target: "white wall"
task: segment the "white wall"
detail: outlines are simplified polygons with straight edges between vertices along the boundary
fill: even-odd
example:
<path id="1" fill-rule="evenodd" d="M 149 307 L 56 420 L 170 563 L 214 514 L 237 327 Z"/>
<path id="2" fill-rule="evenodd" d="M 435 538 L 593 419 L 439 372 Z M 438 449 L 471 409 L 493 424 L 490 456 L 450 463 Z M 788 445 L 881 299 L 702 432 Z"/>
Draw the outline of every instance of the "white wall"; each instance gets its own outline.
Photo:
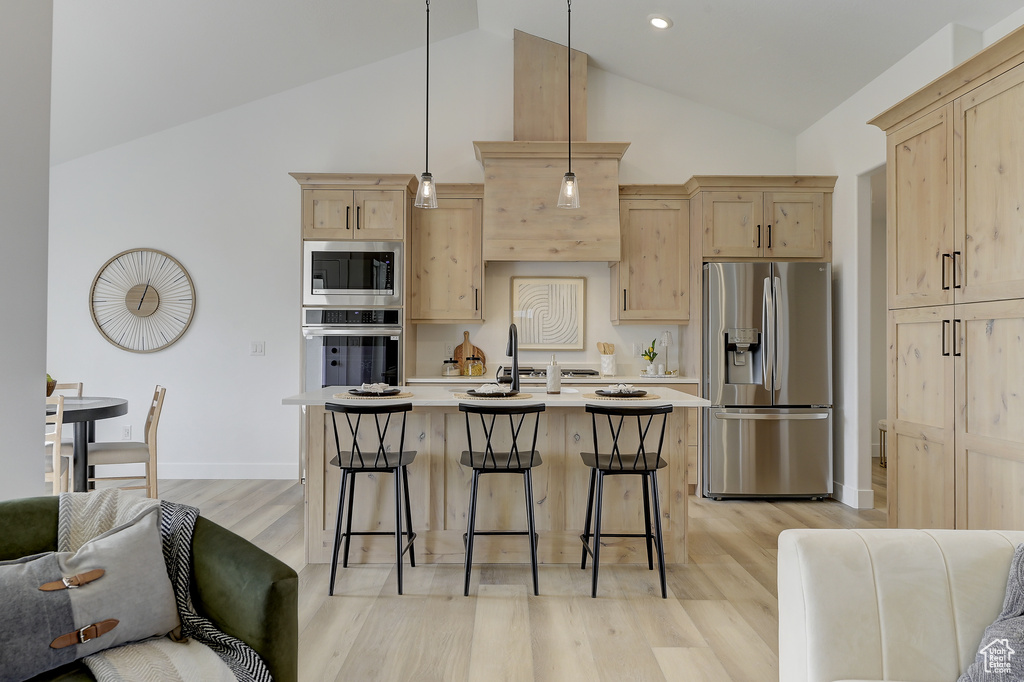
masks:
<path id="1" fill-rule="evenodd" d="M 5 292 L 0 309 L 0 358 L 0 432 L 3 444 L 0 450 L 0 499 L 10 499 L 43 493 L 43 450 L 41 446 L 45 389 L 45 346 L 39 341 L 46 337 L 47 273 L 47 222 L 49 178 L 50 71 L 52 26 L 52 2 L 48 0 L 0 0 L 0 183 L 0 227 L 4 248 L 0 250 L 0 291 Z"/>
<path id="2" fill-rule="evenodd" d="M 299 390 L 299 188 L 288 172 L 420 172 L 423 159 L 422 48 L 52 168 L 48 363 L 57 379 L 85 381 L 87 394 L 129 397 L 130 415 L 97 423 L 98 439 L 119 439 L 121 424 L 132 424 L 137 436 L 155 382 L 168 388 L 160 429 L 161 477 L 288 477 L 298 475 L 299 413 L 279 401 Z M 591 68 L 589 74 L 589 139 L 632 141 L 623 162 L 621 182 L 681 183 L 694 173 L 793 173 L 795 138 Z M 437 182 L 481 182 L 484 176 L 471 147 L 474 140 L 511 140 L 513 39 L 479 30 L 431 45 L 431 169 Z M 170 253 L 190 271 L 197 290 L 197 310 L 191 327 L 176 345 L 155 354 L 129 354 L 108 344 L 95 329 L 86 306 L 92 279 L 108 257 L 132 247 L 153 247 Z M 588 277 L 587 342 L 653 338 L 664 326 L 612 327 L 608 323 L 608 269 L 606 264 L 494 265 L 487 267 L 488 323 L 470 328 L 474 343 L 487 351 L 492 369 L 501 363 L 508 321 L 508 278 L 513 274 L 582 274 Z M 423 368 L 440 367 L 445 343 L 461 341 L 463 326 L 420 326 L 418 352 Z M 266 341 L 266 357 L 248 357 L 249 340 Z M 577 355 L 576 360 L 597 358 L 596 348 Z"/>
<path id="3" fill-rule="evenodd" d="M 870 465 L 872 430 L 870 399 L 871 323 L 870 307 L 871 275 L 870 243 L 871 219 L 867 173 L 885 163 L 885 133 L 866 122 L 958 64 L 982 47 L 981 33 L 950 24 L 797 137 L 797 166 L 800 173 L 838 174 L 834 197 L 833 229 L 835 294 L 835 444 L 836 497 L 847 504 L 862 508 L 872 506 Z"/>
<path id="4" fill-rule="evenodd" d="M 886 326 L 887 321 L 886 202 L 886 170 L 883 166 L 867 174 L 870 190 L 870 247 L 869 306 L 871 335 L 870 346 L 870 379 L 871 409 L 869 418 L 872 436 L 872 456 L 880 451 L 880 431 L 876 428 L 878 421 L 886 419 L 887 403 L 886 385 L 888 372 L 887 365 Z"/>

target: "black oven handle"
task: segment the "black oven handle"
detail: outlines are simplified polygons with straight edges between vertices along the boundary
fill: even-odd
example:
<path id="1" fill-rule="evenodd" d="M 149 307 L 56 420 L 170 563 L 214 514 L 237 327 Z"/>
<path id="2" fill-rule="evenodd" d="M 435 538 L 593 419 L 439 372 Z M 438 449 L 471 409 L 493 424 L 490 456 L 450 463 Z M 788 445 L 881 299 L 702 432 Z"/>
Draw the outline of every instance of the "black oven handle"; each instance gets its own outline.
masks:
<path id="1" fill-rule="evenodd" d="M 360 326 L 362 327 L 304 327 L 302 331 L 305 338 L 310 339 L 315 337 L 334 336 L 395 336 L 400 335 L 404 332 L 401 328 L 393 327 Z"/>

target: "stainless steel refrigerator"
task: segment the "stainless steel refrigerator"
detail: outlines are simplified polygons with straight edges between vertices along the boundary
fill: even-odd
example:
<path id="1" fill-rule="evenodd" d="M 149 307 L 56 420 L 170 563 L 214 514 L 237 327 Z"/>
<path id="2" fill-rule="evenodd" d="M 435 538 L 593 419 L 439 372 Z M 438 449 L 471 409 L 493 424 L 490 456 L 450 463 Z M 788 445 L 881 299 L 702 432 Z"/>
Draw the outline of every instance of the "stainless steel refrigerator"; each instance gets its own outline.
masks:
<path id="1" fill-rule="evenodd" d="M 703 276 L 703 369 L 704 395 L 713 405 L 705 411 L 703 461 L 703 494 L 708 497 L 825 497 L 833 492 L 832 435 L 832 338 L 831 265 L 826 263 L 752 262 L 704 264 Z"/>

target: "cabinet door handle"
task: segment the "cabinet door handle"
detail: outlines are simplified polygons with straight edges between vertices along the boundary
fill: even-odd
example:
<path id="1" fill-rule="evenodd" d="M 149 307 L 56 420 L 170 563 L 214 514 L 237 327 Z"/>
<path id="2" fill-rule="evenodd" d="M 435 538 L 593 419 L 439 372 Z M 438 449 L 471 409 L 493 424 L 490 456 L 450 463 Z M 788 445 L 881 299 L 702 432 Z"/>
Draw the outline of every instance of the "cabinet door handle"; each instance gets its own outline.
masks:
<path id="1" fill-rule="evenodd" d="M 962 355 L 962 348 L 958 348 L 959 327 L 962 321 L 961 319 L 953 319 L 953 336 L 952 340 L 953 350 L 953 357 L 959 357 Z"/>
<path id="2" fill-rule="evenodd" d="M 950 355 L 949 351 L 947 349 L 947 345 L 946 341 L 947 337 L 947 331 L 950 320 L 943 319 L 942 322 L 942 329 L 941 333 L 942 341 L 942 350 L 941 355 L 947 357 Z"/>
<path id="3" fill-rule="evenodd" d="M 772 227 L 771 225 L 767 225 L 767 248 L 770 249 L 772 248 L 772 233 L 771 231 Z"/>
<path id="4" fill-rule="evenodd" d="M 949 291 L 950 287 L 947 283 L 947 279 L 946 274 L 947 270 L 946 265 L 946 258 L 952 259 L 951 254 L 943 253 L 941 261 L 941 289 Z"/>
<path id="5" fill-rule="evenodd" d="M 479 311 L 479 290 L 478 288 L 474 288 L 474 309 L 475 311 Z"/>
<path id="6" fill-rule="evenodd" d="M 346 206 L 346 225 L 345 229 L 348 230 L 350 229 L 350 220 L 351 206 Z"/>
<path id="7" fill-rule="evenodd" d="M 956 289 L 961 289 L 961 284 L 957 282 L 958 262 L 958 257 L 962 257 L 962 253 L 959 251 L 954 251 L 951 257 L 952 265 L 953 266 L 952 270 L 953 288 Z"/>
<path id="8" fill-rule="evenodd" d="M 626 312 L 627 306 L 627 291 L 624 287 L 623 292 L 622 304 L 623 306 L 622 310 Z"/>
<path id="9" fill-rule="evenodd" d="M 757 248 L 761 249 L 761 225 L 757 225 Z"/>
<path id="10" fill-rule="evenodd" d="M 361 207 L 357 205 L 356 208 L 356 215 L 355 228 L 356 230 L 360 229 L 360 215 Z"/>

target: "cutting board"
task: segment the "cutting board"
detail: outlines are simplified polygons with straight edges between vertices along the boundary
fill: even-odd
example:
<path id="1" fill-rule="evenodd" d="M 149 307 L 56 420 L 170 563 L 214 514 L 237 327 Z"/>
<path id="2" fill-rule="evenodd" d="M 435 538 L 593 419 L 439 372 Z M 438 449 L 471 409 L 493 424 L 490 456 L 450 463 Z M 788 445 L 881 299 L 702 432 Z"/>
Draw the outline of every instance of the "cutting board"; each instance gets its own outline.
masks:
<path id="1" fill-rule="evenodd" d="M 469 332 L 464 330 L 464 341 L 455 348 L 455 352 L 454 359 L 458 362 L 461 373 L 463 366 L 463 360 L 475 355 L 480 358 L 481 362 L 484 366 L 484 372 L 486 375 L 486 358 L 482 350 L 471 343 L 469 339 Z"/>

